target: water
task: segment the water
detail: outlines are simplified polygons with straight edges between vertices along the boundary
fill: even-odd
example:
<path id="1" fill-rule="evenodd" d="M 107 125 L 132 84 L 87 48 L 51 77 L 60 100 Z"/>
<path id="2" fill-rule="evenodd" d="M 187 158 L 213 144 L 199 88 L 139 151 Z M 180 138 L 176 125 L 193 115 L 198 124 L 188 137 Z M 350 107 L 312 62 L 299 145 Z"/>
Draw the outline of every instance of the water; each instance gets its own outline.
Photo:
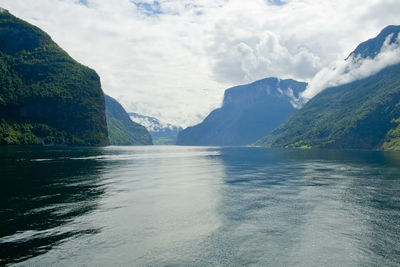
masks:
<path id="1" fill-rule="evenodd" d="M 400 152 L 283 150 L 249 148 L 173 147 L 47 148 L 0 148 L 0 265 L 43 266 L 292 266 L 400 266 Z"/>

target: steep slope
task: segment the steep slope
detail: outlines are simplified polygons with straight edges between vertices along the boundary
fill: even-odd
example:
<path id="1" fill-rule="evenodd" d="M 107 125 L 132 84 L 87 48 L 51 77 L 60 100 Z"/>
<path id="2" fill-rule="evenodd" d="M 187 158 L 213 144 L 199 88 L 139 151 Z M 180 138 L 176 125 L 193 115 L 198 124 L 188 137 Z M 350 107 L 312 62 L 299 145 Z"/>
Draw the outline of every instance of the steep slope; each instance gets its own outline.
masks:
<path id="1" fill-rule="evenodd" d="M 389 43 L 394 43 L 396 40 L 400 31 L 400 26 L 392 25 L 385 27 L 377 36 L 366 41 L 358 45 L 356 49 L 351 53 L 350 54 L 348 58 L 352 56 L 356 57 L 367 58 L 375 58 L 381 50 L 382 47 L 388 36 L 390 36 L 389 41 Z"/>
<path id="2" fill-rule="evenodd" d="M 116 100 L 109 96 L 105 95 L 106 110 L 106 114 L 108 129 L 110 144 L 113 145 L 152 145 L 152 139 L 149 133 L 144 126 L 141 125 L 132 121 L 127 113 L 121 105 Z"/>
<path id="3" fill-rule="evenodd" d="M 137 113 L 132 112 L 128 114 L 132 121 L 136 122 L 143 125 L 148 130 L 152 137 L 153 143 L 156 145 L 175 145 L 178 133 L 182 130 L 182 128 L 168 123 L 164 123 L 160 122 L 157 118 L 142 115 Z"/>
<path id="4" fill-rule="evenodd" d="M 202 123 L 184 130 L 178 134 L 177 145 L 245 145 L 253 143 L 258 139 L 267 134 L 286 120 L 296 109 L 293 107 L 295 99 L 299 97 L 299 93 L 305 89 L 306 83 L 298 82 L 290 79 L 286 80 L 282 80 L 275 78 L 267 78 L 253 83 L 234 87 L 226 90 L 225 93 L 222 107 L 211 112 Z"/>
<path id="5" fill-rule="evenodd" d="M 305 147 L 328 148 L 373 149 L 398 149 L 400 144 L 400 118 L 400 63 L 386 68 L 376 74 L 366 78 L 343 85 L 326 89 L 314 97 L 300 110 L 295 113 L 286 123 L 269 135 L 256 143 L 258 145 L 274 147 Z M 375 39 L 371 39 L 359 45 L 351 55 L 373 58 L 378 54 L 386 38 L 390 35 L 390 42 L 394 42 L 398 35 L 400 26 L 388 26 Z"/>
<path id="6" fill-rule="evenodd" d="M 0 144 L 62 144 L 85 145 L 108 145 L 107 128 L 105 114 L 105 105 L 99 77 L 96 72 L 72 59 L 68 54 L 55 44 L 47 34 L 36 27 L 15 17 L 5 10 L 0 10 Z"/>

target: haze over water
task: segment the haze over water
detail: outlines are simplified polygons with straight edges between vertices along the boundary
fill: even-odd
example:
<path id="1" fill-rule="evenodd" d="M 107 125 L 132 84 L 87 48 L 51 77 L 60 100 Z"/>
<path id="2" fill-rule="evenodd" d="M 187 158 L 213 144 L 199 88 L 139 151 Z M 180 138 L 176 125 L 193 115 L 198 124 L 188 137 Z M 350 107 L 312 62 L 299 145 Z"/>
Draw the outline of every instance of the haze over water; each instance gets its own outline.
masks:
<path id="1" fill-rule="evenodd" d="M 70 266 L 91 265 L 172 266 L 291 266 L 295 265 L 314 266 L 395 266 L 400 265 L 400 152 L 288 150 L 245 148 L 151 146 L 147 147 L 58 148 L 0 147 L 0 265 L 15 263 L 22 266 L 65 265 Z"/>

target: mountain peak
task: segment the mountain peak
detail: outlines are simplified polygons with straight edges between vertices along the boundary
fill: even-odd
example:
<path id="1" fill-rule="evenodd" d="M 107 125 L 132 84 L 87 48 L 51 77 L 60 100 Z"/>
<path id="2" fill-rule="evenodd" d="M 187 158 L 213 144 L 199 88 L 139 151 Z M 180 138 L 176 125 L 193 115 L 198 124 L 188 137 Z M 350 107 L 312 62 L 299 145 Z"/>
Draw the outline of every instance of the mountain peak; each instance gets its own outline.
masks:
<path id="1" fill-rule="evenodd" d="M 355 50 L 349 55 L 347 59 L 351 57 L 371 58 L 375 58 L 378 53 L 380 52 L 382 47 L 389 36 L 390 36 L 389 44 L 395 43 L 398 38 L 398 35 L 400 31 L 400 25 L 390 25 L 381 30 L 381 31 L 377 36 L 359 44 Z"/>
<path id="2" fill-rule="evenodd" d="M 266 97 L 271 98 L 286 98 L 290 100 L 288 101 L 296 102 L 299 97 L 299 94 L 303 91 L 306 86 L 306 83 L 299 82 L 292 79 L 282 79 L 274 77 L 269 77 L 248 84 L 236 86 L 231 88 L 227 89 L 224 94 L 223 106 L 230 105 L 249 105 L 253 104 Z M 296 106 L 293 102 L 292 106 Z"/>

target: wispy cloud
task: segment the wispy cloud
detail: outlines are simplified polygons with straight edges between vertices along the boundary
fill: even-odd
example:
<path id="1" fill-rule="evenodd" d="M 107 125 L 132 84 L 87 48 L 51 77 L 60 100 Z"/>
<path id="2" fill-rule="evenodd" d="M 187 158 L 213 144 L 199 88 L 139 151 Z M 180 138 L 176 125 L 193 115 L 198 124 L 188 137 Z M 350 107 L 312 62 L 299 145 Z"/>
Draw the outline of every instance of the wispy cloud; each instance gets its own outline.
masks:
<path id="1" fill-rule="evenodd" d="M 323 1 L 301 0 L 254 0 L 248 1 L 236 0 L 66 0 L 0 0 L 0 5 L 16 15 L 40 27 L 49 33 L 53 39 L 77 60 L 93 68 L 100 74 L 105 92 L 121 101 L 127 110 L 157 117 L 164 121 L 184 126 L 198 122 L 213 108 L 221 104 L 224 90 L 228 87 L 271 76 L 309 80 L 318 72 L 332 62 L 345 57 L 357 44 L 373 36 L 387 24 L 400 24 L 397 0 L 329 0 Z"/>

